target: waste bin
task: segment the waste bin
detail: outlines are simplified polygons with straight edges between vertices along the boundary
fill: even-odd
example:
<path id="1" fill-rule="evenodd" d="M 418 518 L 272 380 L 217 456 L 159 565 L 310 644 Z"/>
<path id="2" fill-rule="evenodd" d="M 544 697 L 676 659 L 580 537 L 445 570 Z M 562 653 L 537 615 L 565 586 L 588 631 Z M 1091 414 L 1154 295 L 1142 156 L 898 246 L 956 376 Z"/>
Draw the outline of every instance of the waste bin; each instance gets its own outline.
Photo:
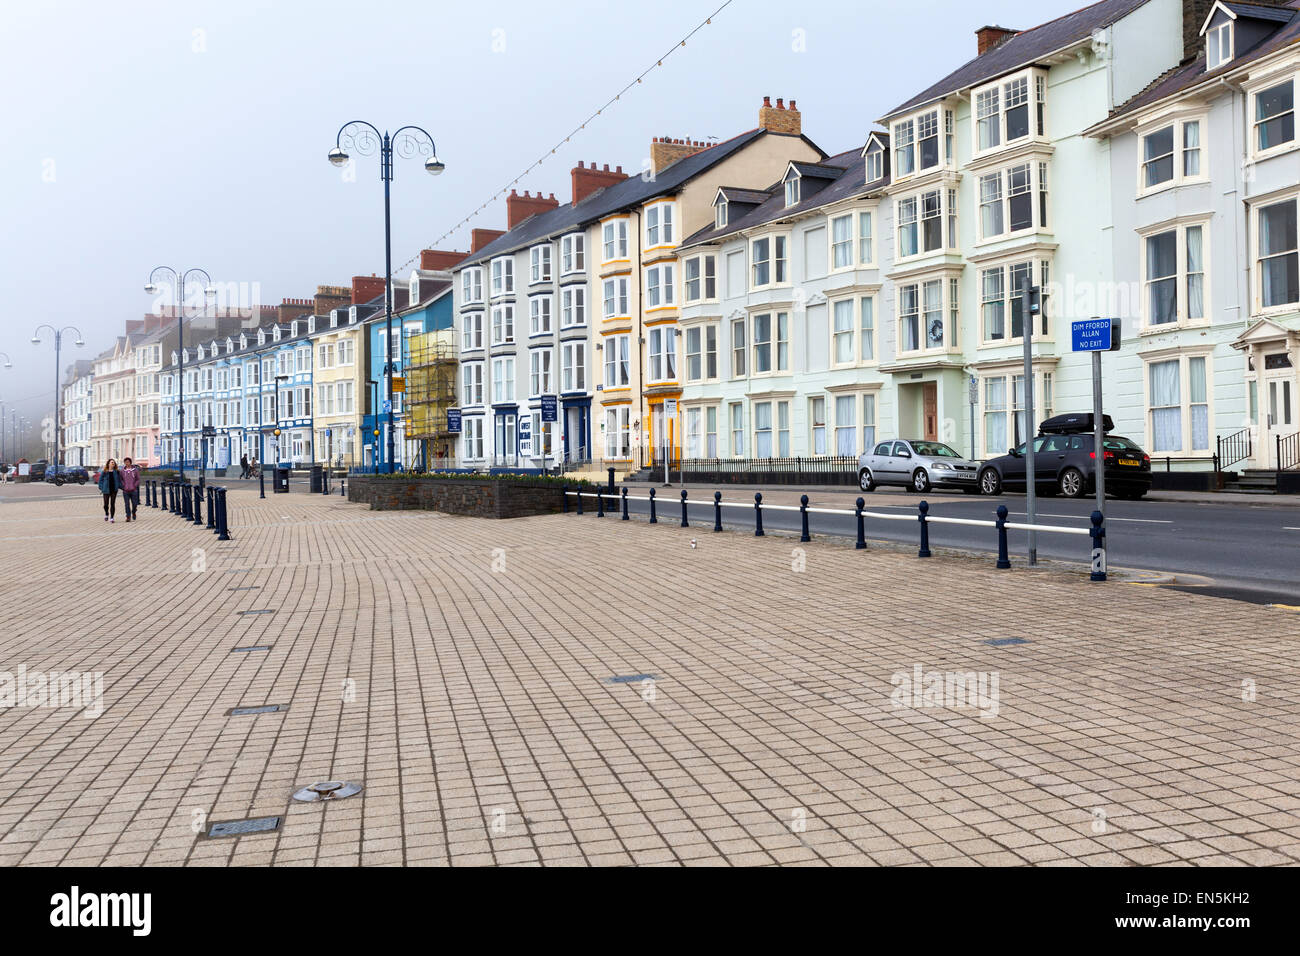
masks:
<path id="1" fill-rule="evenodd" d="M 276 468 L 274 474 L 273 493 L 287 493 L 289 490 L 289 469 L 285 468 Z"/>
<path id="2" fill-rule="evenodd" d="M 310 491 L 317 494 L 321 493 L 323 481 L 323 467 L 318 464 L 313 464 L 311 468 L 310 479 Z"/>

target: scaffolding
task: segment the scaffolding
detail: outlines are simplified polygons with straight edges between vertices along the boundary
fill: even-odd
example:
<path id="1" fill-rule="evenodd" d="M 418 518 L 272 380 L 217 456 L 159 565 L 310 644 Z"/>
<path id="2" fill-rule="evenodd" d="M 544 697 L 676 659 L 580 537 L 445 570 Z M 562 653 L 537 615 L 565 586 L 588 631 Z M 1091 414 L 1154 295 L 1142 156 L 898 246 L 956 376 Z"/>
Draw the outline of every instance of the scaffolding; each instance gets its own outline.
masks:
<path id="1" fill-rule="evenodd" d="M 453 330 L 442 330 L 410 336 L 407 340 L 406 387 L 405 403 L 407 411 L 406 439 L 420 442 L 422 465 L 432 468 L 435 463 L 444 463 L 455 454 L 455 437 L 447 428 L 448 409 L 455 406 L 456 396 L 457 355 Z"/>

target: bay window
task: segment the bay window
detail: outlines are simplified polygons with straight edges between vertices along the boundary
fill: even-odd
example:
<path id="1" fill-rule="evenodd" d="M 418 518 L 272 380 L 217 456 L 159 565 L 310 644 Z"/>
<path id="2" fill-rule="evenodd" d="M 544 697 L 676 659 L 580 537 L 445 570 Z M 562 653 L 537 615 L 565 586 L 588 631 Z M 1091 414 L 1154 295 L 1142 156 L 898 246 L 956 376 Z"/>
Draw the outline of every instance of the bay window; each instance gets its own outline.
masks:
<path id="1" fill-rule="evenodd" d="M 550 295 L 532 297 L 529 301 L 530 319 L 530 336 L 549 334 L 552 330 L 552 299 Z"/>
<path id="2" fill-rule="evenodd" d="M 658 326 L 649 330 L 649 353 L 648 380 L 652 382 L 676 381 L 676 329 L 671 326 Z"/>
<path id="3" fill-rule="evenodd" d="M 1153 453 L 1191 453 L 1208 451 L 1210 447 L 1209 405 L 1207 379 L 1207 360 L 1205 355 L 1185 355 L 1166 360 L 1149 362 L 1147 368 L 1147 391 L 1149 446 Z"/>
<path id="4" fill-rule="evenodd" d="M 530 349 L 530 396 L 548 395 L 553 393 L 552 365 L 552 349 L 548 348 Z"/>
<path id="5" fill-rule="evenodd" d="M 551 280 L 552 269 L 551 260 L 552 252 L 551 245 L 534 246 L 530 250 L 530 283 L 537 283 Z"/>
<path id="6" fill-rule="evenodd" d="M 670 264 L 661 264 L 649 268 L 646 273 L 646 308 L 670 307 L 675 304 L 675 284 L 674 267 Z"/>
<path id="7" fill-rule="evenodd" d="M 586 286 L 565 286 L 561 291 L 561 328 L 566 328 L 585 325 L 585 298 Z"/>
<path id="8" fill-rule="evenodd" d="M 1025 284 L 1032 283 L 1034 262 L 1032 260 L 984 268 L 980 273 L 981 321 L 983 341 L 990 344 L 1004 344 L 1021 339 L 1023 334 L 1023 305 L 1021 290 Z M 1049 333 L 1047 300 L 1043 297 L 1039 336 Z M 1039 287 L 1048 288 L 1049 266 L 1044 259 L 1039 264 Z"/>
<path id="9" fill-rule="evenodd" d="M 714 255 L 701 255 L 686 260 L 684 264 L 684 277 L 685 301 L 689 303 L 699 301 L 716 299 L 716 260 Z"/>
<path id="10" fill-rule="evenodd" d="M 483 313 L 475 312 L 462 315 L 462 351 L 469 351 L 483 348 Z M 383 343 L 381 339 L 381 355 L 383 348 Z"/>
<path id="11" fill-rule="evenodd" d="M 1144 274 L 1144 302 L 1147 327 L 1204 319 L 1207 315 L 1204 291 L 1205 274 L 1204 225 L 1196 224 L 1171 229 L 1145 237 Z"/>
<path id="12" fill-rule="evenodd" d="M 584 391 L 586 387 L 585 371 L 586 367 L 586 342 L 567 342 L 562 345 L 562 392 Z"/>
<path id="13" fill-rule="evenodd" d="M 492 399 L 495 404 L 509 403 L 515 400 L 515 358 L 508 356 L 494 359 L 492 365 Z"/>
<path id="14" fill-rule="evenodd" d="M 1256 283 L 1258 307 L 1265 308 L 1294 305 L 1300 301 L 1300 260 L 1298 256 L 1297 227 L 1297 197 L 1292 197 L 1281 202 L 1259 207 L 1256 211 L 1256 247 L 1254 267 L 1257 277 Z"/>
<path id="15" fill-rule="evenodd" d="M 627 316 L 629 312 L 628 289 L 628 277 L 616 277 L 603 280 L 603 312 L 604 318 Z"/>
<path id="16" fill-rule="evenodd" d="M 491 295 L 496 296 L 512 293 L 514 289 L 513 282 L 513 257 L 503 257 L 492 260 L 490 265 L 491 285 Z"/>
<path id="17" fill-rule="evenodd" d="M 603 344 L 604 362 L 604 389 L 628 387 L 630 383 L 629 356 L 630 335 L 620 335 L 606 336 Z"/>
<path id="18" fill-rule="evenodd" d="M 478 405 L 483 403 L 484 399 L 483 376 L 484 362 L 463 363 L 460 368 L 462 379 L 462 402 L 464 406 Z"/>
<path id="19" fill-rule="evenodd" d="M 630 410 L 629 406 L 620 406 L 607 409 L 605 415 L 605 430 L 606 458 L 614 460 L 630 458 L 630 435 L 629 418 Z"/>
<path id="20" fill-rule="evenodd" d="M 585 234 L 578 233 L 561 237 L 561 274 L 567 274 L 581 272 L 585 269 Z"/>
<path id="21" fill-rule="evenodd" d="M 1253 96 L 1255 106 L 1253 122 L 1254 129 L 1253 146 L 1257 153 L 1295 142 L 1294 80 L 1288 80 L 1272 87 L 1256 92 Z"/>
<path id="22" fill-rule="evenodd" d="M 674 207 L 672 203 L 659 203 L 645 208 L 645 240 L 647 248 L 662 245 L 671 245 L 674 241 L 674 230 L 673 215 Z"/>
<path id="23" fill-rule="evenodd" d="M 619 219 L 603 223 L 602 229 L 603 249 L 603 261 L 608 262 L 628 258 L 628 224 L 626 219 Z"/>
<path id="24" fill-rule="evenodd" d="M 513 304 L 493 306 L 491 313 L 491 342 L 493 346 L 505 344 L 514 343 Z"/>

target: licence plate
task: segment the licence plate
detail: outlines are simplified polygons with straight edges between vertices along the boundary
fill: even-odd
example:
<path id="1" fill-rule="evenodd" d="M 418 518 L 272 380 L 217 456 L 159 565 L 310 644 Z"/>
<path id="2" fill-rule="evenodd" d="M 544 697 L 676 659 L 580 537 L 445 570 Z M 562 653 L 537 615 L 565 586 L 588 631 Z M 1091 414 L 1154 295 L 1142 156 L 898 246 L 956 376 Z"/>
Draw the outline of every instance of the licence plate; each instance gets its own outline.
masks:
<path id="1" fill-rule="evenodd" d="M 1133 466 L 1135 467 L 1140 466 L 1140 461 L 1133 459 L 1119 459 L 1118 463 L 1123 466 Z"/>

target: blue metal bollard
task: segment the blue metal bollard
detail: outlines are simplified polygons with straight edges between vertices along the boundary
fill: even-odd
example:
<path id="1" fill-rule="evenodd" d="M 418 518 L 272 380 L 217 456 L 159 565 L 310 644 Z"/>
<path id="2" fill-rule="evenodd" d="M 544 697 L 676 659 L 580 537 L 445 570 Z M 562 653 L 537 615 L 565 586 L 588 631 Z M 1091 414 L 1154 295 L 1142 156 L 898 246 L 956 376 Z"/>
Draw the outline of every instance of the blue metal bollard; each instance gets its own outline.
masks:
<path id="1" fill-rule="evenodd" d="M 932 556 L 929 547 L 927 513 L 928 515 L 929 506 L 927 501 L 923 500 L 918 504 L 920 529 L 920 546 L 917 557 L 926 558 Z"/>
<path id="2" fill-rule="evenodd" d="M 863 511 L 865 504 L 865 500 L 860 496 L 856 501 L 856 512 L 857 540 L 855 544 L 855 549 L 861 550 L 866 548 L 864 518 Z"/>
<path id="3" fill-rule="evenodd" d="M 755 511 L 756 525 L 755 536 L 764 536 L 762 521 L 762 516 L 761 505 L 762 497 L 761 493 L 755 493 Z"/>
<path id="4" fill-rule="evenodd" d="M 1107 580 L 1105 552 L 1105 531 L 1103 525 L 1103 514 L 1095 509 L 1091 514 L 1091 520 L 1092 526 L 1089 532 L 1092 538 L 1093 546 L 1090 580 L 1103 582 Z"/>
<path id="5" fill-rule="evenodd" d="M 218 525 L 219 529 L 218 540 L 223 541 L 230 541 L 231 537 L 228 530 L 228 519 L 226 501 L 227 489 L 223 487 L 217 489 L 217 501 L 219 516 Z"/>
<path id="6" fill-rule="evenodd" d="M 807 508 L 809 497 L 805 494 L 801 496 L 800 508 L 802 529 L 800 539 L 801 543 L 810 542 L 809 523 Z"/>
<path id="7" fill-rule="evenodd" d="M 650 513 L 649 522 L 651 524 L 657 523 L 656 506 L 656 495 L 655 488 L 651 487 L 649 490 L 649 509 Z"/>
<path id="8" fill-rule="evenodd" d="M 598 508 L 597 513 L 597 517 L 604 517 L 603 498 L 603 489 L 598 489 L 596 495 Z"/>
<path id="9" fill-rule="evenodd" d="M 715 490 L 714 497 L 714 525 L 713 532 L 722 532 L 721 515 L 721 493 Z"/>
<path id="10" fill-rule="evenodd" d="M 680 495 L 681 499 L 681 521 L 680 526 L 684 528 L 689 527 L 687 513 L 687 490 L 682 490 Z"/>
<path id="11" fill-rule="evenodd" d="M 1005 505 L 1001 505 L 997 508 L 998 550 L 998 556 L 996 564 L 997 569 L 1009 569 L 1011 565 L 1008 554 L 1008 541 L 1006 525 L 1008 510 Z"/>
<path id="12" fill-rule="evenodd" d="M 629 520 L 627 489 L 624 485 L 621 490 L 622 500 L 622 520 L 626 521 Z"/>
<path id="13" fill-rule="evenodd" d="M 569 491 L 566 483 L 562 488 L 562 513 L 569 513 Z"/>

